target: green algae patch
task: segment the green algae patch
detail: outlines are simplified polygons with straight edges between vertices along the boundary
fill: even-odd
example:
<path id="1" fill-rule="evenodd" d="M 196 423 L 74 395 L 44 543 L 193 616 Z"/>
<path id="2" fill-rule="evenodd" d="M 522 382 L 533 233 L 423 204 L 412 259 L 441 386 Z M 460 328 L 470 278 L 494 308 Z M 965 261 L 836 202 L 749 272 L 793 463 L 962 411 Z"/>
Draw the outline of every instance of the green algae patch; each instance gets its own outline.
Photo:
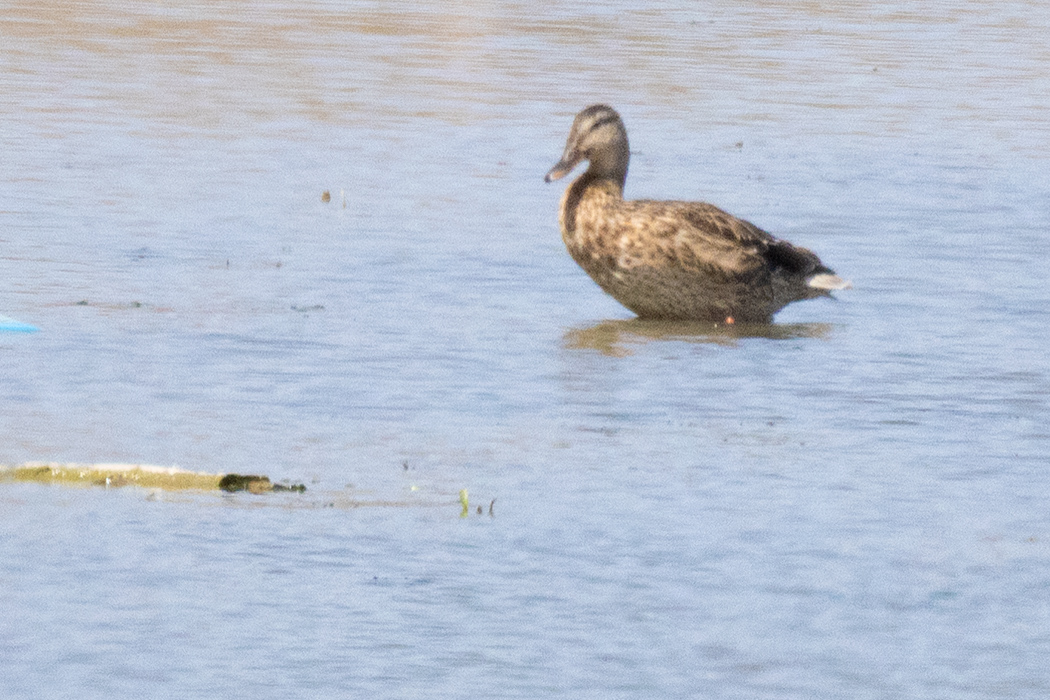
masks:
<path id="1" fill-rule="evenodd" d="M 305 486 L 274 484 L 264 476 L 195 472 L 173 467 L 133 464 L 49 464 L 27 464 L 11 468 L 0 467 L 0 481 L 12 481 L 83 486 L 121 487 L 132 485 L 150 489 L 159 489 L 172 491 L 201 490 L 247 491 L 253 493 L 264 493 L 272 491 L 305 491 Z"/>

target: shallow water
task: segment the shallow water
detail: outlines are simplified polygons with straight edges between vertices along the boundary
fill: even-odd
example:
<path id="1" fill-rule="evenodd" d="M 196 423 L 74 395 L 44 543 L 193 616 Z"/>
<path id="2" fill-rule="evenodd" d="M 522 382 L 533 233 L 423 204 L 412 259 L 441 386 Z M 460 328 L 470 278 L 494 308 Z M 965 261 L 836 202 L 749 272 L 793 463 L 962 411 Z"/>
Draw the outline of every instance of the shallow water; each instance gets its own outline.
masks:
<path id="1" fill-rule="evenodd" d="M 0 484 L 0 683 L 7 697 L 250 697 L 389 696 L 393 697 L 1028 698 L 1050 693 L 1050 478 L 1049 273 L 1042 253 L 1050 236 L 1049 16 L 1038 3 L 860 4 L 727 3 L 699 12 L 668 2 L 633 11 L 620 3 L 354 3 L 210 3 L 175 9 L 137 2 L 83 2 L 70 9 L 9 2 L 0 23 L 0 312 L 40 327 L 38 334 L 0 334 L 0 461 L 143 462 L 306 482 L 308 493 L 222 496 Z M 632 140 L 629 197 L 704 198 L 816 252 L 856 288 L 782 311 L 774 327 L 721 329 L 640 322 L 600 292 L 566 255 L 556 228 L 559 187 L 543 183 L 578 108 L 600 99 L 622 111 Z M 471 516 L 461 519 L 457 493 L 470 490 Z"/>

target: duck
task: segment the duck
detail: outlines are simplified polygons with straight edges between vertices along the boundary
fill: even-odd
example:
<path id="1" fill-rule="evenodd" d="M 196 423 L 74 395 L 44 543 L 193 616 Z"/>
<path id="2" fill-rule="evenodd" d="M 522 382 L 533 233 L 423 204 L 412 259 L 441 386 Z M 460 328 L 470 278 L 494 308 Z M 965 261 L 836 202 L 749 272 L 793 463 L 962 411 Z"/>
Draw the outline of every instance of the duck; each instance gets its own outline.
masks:
<path id="1" fill-rule="evenodd" d="M 849 288 L 852 284 L 837 275 L 811 251 L 777 238 L 755 225 L 706 202 L 623 199 L 630 156 L 626 127 L 619 113 L 607 104 L 594 104 L 580 111 L 573 121 L 561 159 L 544 176 L 547 184 L 570 174 L 583 160 L 588 162 L 587 170 L 569 185 L 560 201 L 559 222 L 562 238 L 572 258 L 604 291 L 642 319 L 770 323 L 774 315 L 790 302 L 832 295 L 832 291 Z"/>

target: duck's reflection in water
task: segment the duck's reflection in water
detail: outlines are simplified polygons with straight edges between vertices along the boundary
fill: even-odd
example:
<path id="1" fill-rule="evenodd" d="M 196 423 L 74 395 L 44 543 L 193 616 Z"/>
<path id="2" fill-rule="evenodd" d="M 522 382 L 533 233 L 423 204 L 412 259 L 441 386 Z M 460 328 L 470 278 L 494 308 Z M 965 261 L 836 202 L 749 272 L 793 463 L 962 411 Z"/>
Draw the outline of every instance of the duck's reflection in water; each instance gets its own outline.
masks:
<path id="1" fill-rule="evenodd" d="M 756 323 L 717 324 L 709 322 L 654 320 L 634 319 L 604 321 L 592 326 L 572 328 L 564 333 L 563 344 L 568 349 L 595 350 L 604 355 L 615 357 L 630 355 L 634 352 L 632 348 L 654 341 L 673 341 L 734 346 L 744 339 L 755 338 L 774 340 L 786 340 L 804 338 L 827 339 L 833 331 L 835 325 L 827 323 L 764 324 Z"/>

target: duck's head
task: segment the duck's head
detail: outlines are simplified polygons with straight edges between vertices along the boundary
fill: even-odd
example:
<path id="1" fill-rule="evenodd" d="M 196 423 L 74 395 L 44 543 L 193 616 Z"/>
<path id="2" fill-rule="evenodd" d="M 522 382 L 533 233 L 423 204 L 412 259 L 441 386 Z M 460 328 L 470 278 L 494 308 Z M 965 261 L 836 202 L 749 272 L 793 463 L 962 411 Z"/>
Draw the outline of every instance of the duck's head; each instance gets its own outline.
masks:
<path id="1" fill-rule="evenodd" d="M 613 180 L 623 187 L 626 177 L 629 158 L 629 148 L 625 126 L 618 113 L 611 107 L 600 104 L 587 107 L 576 116 L 571 128 L 562 158 L 545 176 L 545 182 L 550 182 L 561 178 L 568 174 L 583 160 L 589 161 L 588 173 L 594 176 Z"/>

